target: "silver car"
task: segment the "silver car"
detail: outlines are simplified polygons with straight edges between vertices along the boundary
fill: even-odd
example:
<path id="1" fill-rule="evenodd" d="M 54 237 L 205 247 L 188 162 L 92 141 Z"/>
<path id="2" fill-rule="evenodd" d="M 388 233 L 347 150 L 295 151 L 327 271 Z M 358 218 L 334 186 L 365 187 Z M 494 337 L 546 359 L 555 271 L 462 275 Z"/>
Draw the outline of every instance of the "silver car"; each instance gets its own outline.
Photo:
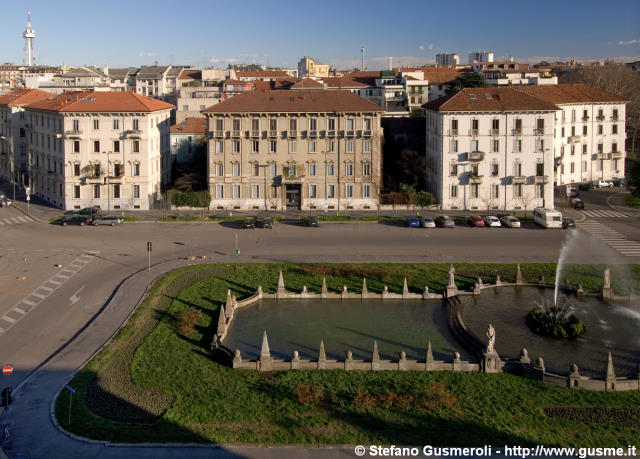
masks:
<path id="1" fill-rule="evenodd" d="M 118 224 L 122 223 L 122 219 L 118 216 L 102 216 L 93 220 L 92 225 L 96 226 L 99 225 L 105 225 L 114 226 Z"/>
<path id="2" fill-rule="evenodd" d="M 511 228 L 518 228 L 522 227 L 520 222 L 516 217 L 512 216 L 503 216 L 503 217 L 499 219 L 503 226 Z"/>
<path id="3" fill-rule="evenodd" d="M 484 218 L 484 222 L 486 227 L 500 227 L 501 225 L 500 221 L 497 217 L 493 216 L 487 216 L 485 217 Z"/>

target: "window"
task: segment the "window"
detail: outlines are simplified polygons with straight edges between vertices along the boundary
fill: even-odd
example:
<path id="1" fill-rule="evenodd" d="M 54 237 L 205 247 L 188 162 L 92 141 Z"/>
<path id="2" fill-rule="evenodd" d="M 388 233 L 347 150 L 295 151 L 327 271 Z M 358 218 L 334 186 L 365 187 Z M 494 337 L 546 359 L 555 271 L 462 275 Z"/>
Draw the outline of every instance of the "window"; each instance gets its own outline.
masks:
<path id="1" fill-rule="evenodd" d="M 363 163 L 363 176 L 370 176 L 371 174 L 371 164 L 369 163 Z"/>
<path id="2" fill-rule="evenodd" d="M 603 133 L 603 125 L 598 125 L 598 135 L 602 135 Z"/>
<path id="3" fill-rule="evenodd" d="M 618 152 L 618 144 L 614 142 L 613 144 L 612 142 L 611 151 L 614 152 Z"/>
<path id="4" fill-rule="evenodd" d="M 613 171 L 614 169 L 617 173 L 618 171 L 618 159 L 614 159 L 613 162 Z"/>
<path id="5" fill-rule="evenodd" d="M 538 134 L 542 134 L 544 131 L 544 119 L 542 118 L 538 118 L 536 122 L 536 126 L 537 128 Z M 575 111 L 573 115 L 575 118 Z"/>
<path id="6" fill-rule="evenodd" d="M 565 135 L 565 129 L 563 126 L 561 129 L 561 137 L 564 137 Z"/>
<path id="7" fill-rule="evenodd" d="M 133 198 L 137 198 L 136 199 L 140 198 L 140 185 L 133 185 Z"/>
<path id="8" fill-rule="evenodd" d="M 478 133 L 479 125 L 479 120 L 477 119 L 473 119 L 472 122 L 472 134 L 475 135 Z"/>
<path id="9" fill-rule="evenodd" d="M 134 140 L 132 145 L 133 147 L 133 152 L 135 153 L 139 153 L 140 151 L 140 145 L 139 140 Z"/>
<path id="10" fill-rule="evenodd" d="M 371 188 L 369 184 L 364 184 L 363 187 L 363 196 L 364 198 L 368 198 L 372 197 L 369 195 L 371 194 L 370 190 Z"/>
<path id="11" fill-rule="evenodd" d="M 275 118 L 271 118 L 269 121 L 269 130 L 272 131 L 276 131 L 277 129 L 277 119 Z"/>
<path id="12" fill-rule="evenodd" d="M 613 124 L 612 127 L 612 134 L 617 134 L 618 132 L 618 126 L 615 124 Z"/>
<path id="13" fill-rule="evenodd" d="M 119 121 L 118 119 L 114 119 L 113 122 L 113 128 L 114 130 L 118 130 L 119 128 Z"/>
<path id="14" fill-rule="evenodd" d="M 618 109 L 613 109 L 612 114 L 612 118 L 615 120 L 619 119 L 618 118 Z"/>
<path id="15" fill-rule="evenodd" d="M 296 131 L 297 129 L 297 119 L 290 119 L 289 125 L 290 129 L 288 130 L 292 131 Z"/>
<path id="16" fill-rule="evenodd" d="M 334 198 L 335 196 L 335 185 L 328 185 L 327 194 L 328 198 Z"/>
<path id="17" fill-rule="evenodd" d="M 93 151 L 97 153 L 98 152 L 100 152 L 100 141 L 94 141 L 93 144 L 94 146 Z"/>
<path id="18" fill-rule="evenodd" d="M 219 131 L 223 131 L 224 126 L 224 123 L 222 119 L 217 119 L 216 122 L 216 130 Z"/>
<path id="19" fill-rule="evenodd" d="M 316 176 L 316 164 L 314 163 L 310 163 L 309 166 L 309 175 L 312 176 Z"/>
<path id="20" fill-rule="evenodd" d="M 259 153 L 259 141 L 255 140 L 253 141 L 252 142 L 252 153 Z"/>
<path id="21" fill-rule="evenodd" d="M 345 167 L 346 172 L 345 173 L 346 176 L 353 176 L 353 164 L 351 163 L 347 163 Z"/>
<path id="22" fill-rule="evenodd" d="M 582 147 L 582 153 L 583 155 L 588 153 L 587 148 L 587 144 L 584 144 Z"/>
<path id="23" fill-rule="evenodd" d="M 493 139 L 492 142 L 492 151 L 495 152 L 499 152 L 499 147 L 500 141 L 497 139 Z"/>
<path id="24" fill-rule="evenodd" d="M 371 151 L 371 140 L 364 140 L 363 143 L 363 152 L 366 153 L 370 153 Z"/>
<path id="25" fill-rule="evenodd" d="M 288 166 L 289 176 L 294 177 L 297 175 L 296 172 L 296 164 L 291 164 Z"/>
<path id="26" fill-rule="evenodd" d="M 233 131 L 239 131 L 240 129 L 240 120 L 238 119 L 234 119 L 232 125 L 233 123 Z"/>
<path id="27" fill-rule="evenodd" d="M 522 119 L 518 119 L 520 118 L 516 119 L 515 120 L 515 129 L 516 133 L 521 133 L 522 129 Z"/>
<path id="28" fill-rule="evenodd" d="M 259 189 L 259 185 L 252 185 L 251 188 L 251 197 L 254 198 L 259 198 L 260 196 Z"/>
<path id="29" fill-rule="evenodd" d="M 353 153 L 354 149 L 354 144 L 353 140 L 349 139 L 346 143 L 346 149 L 347 153 Z"/>
<path id="30" fill-rule="evenodd" d="M 74 140 L 73 143 L 73 152 L 75 153 L 79 153 L 80 151 L 80 141 L 78 140 Z"/>
<path id="31" fill-rule="evenodd" d="M 540 138 L 541 139 L 536 139 L 536 151 L 542 152 L 543 150 L 544 152 L 544 139 Z"/>
<path id="32" fill-rule="evenodd" d="M 119 164 L 114 164 L 114 177 L 120 177 L 125 174 L 123 174 L 123 165 Z"/>
<path id="33" fill-rule="evenodd" d="M 371 118 L 365 118 L 364 121 L 364 126 L 363 126 L 365 131 L 370 131 L 371 129 Z"/>
<path id="34" fill-rule="evenodd" d="M 478 198 L 479 194 L 479 186 L 476 182 L 475 184 L 471 184 L 470 187 L 471 197 L 474 198 Z"/>
<path id="35" fill-rule="evenodd" d="M 582 167 L 582 171 L 584 172 L 588 172 L 587 171 L 588 164 L 587 161 L 583 161 Z"/>
<path id="36" fill-rule="evenodd" d="M 453 198 L 457 198 L 458 194 L 458 186 L 456 185 L 451 185 L 450 188 L 450 197 Z"/>
<path id="37" fill-rule="evenodd" d="M 309 186 L 309 198 L 316 198 L 317 196 L 317 190 L 316 185 L 312 184 L 310 185 Z"/>
<path id="38" fill-rule="evenodd" d="M 514 196 L 517 197 L 521 197 L 522 195 L 522 184 L 515 184 L 514 187 Z"/>
<path id="39" fill-rule="evenodd" d="M 222 185 L 216 185 L 216 198 L 224 198 L 224 186 Z"/>
<path id="40" fill-rule="evenodd" d="M 536 198 L 540 198 L 544 196 L 544 184 L 540 184 L 535 186 L 536 194 Z"/>
<path id="41" fill-rule="evenodd" d="M 75 163 L 74 165 L 73 163 L 73 175 L 75 176 L 79 176 L 80 174 L 80 165 L 79 163 Z"/>
<path id="42" fill-rule="evenodd" d="M 458 127 L 458 120 L 456 119 L 452 119 L 451 122 L 451 128 L 452 132 L 451 135 L 457 135 Z"/>
<path id="43" fill-rule="evenodd" d="M 79 121 L 78 119 L 74 119 L 73 121 L 72 119 L 72 124 L 74 132 L 75 131 L 79 131 Z"/>
<path id="44" fill-rule="evenodd" d="M 522 177 L 522 165 L 520 162 L 516 162 L 515 164 L 514 162 L 514 176 L 520 177 L 521 175 Z"/>
<path id="45" fill-rule="evenodd" d="M 335 152 L 335 141 L 333 140 L 328 140 L 328 152 L 332 153 Z"/>
<path id="46" fill-rule="evenodd" d="M 311 140 L 310 142 L 309 140 L 309 153 L 315 153 L 316 151 L 316 142 L 315 140 Z"/>
<path id="47" fill-rule="evenodd" d="M 497 184 L 492 184 L 491 187 L 491 198 L 498 199 L 499 197 L 499 190 L 500 186 Z"/>
<path id="48" fill-rule="evenodd" d="M 570 152 L 570 153 L 572 156 L 575 155 L 575 145 L 571 145 Z"/>
<path id="49" fill-rule="evenodd" d="M 277 167 L 276 163 L 271 163 L 269 167 L 270 167 L 270 176 L 275 177 L 277 174 Z"/>
<path id="50" fill-rule="evenodd" d="M 330 176 L 334 176 L 335 171 L 334 170 L 334 163 L 328 163 L 327 166 L 327 175 Z"/>
<path id="51" fill-rule="evenodd" d="M 583 126 L 583 133 L 582 131 L 583 136 L 587 136 L 588 134 L 588 128 L 585 124 L 585 126 Z"/>
<path id="52" fill-rule="evenodd" d="M 233 185 L 233 198 L 240 198 L 240 185 Z"/>
<path id="53" fill-rule="evenodd" d="M 94 184 L 94 198 L 100 198 L 100 184 Z"/>
<path id="54" fill-rule="evenodd" d="M 335 118 L 329 118 L 328 121 L 328 130 L 336 131 L 335 130 Z"/>
<path id="55" fill-rule="evenodd" d="M 522 152 L 522 141 L 521 139 L 517 139 L 514 143 L 514 151 L 518 153 Z"/>
<path id="56" fill-rule="evenodd" d="M 458 174 L 458 164 L 451 164 L 450 167 L 450 173 L 449 175 L 453 176 L 457 176 Z"/>
<path id="57" fill-rule="evenodd" d="M 471 143 L 471 148 L 472 152 L 476 152 L 479 151 L 479 141 L 477 140 L 472 140 Z"/>
<path id="58" fill-rule="evenodd" d="M 114 153 L 116 153 L 120 152 L 120 142 L 117 140 L 116 139 L 113 143 L 113 149 Z"/>
<path id="59" fill-rule="evenodd" d="M 252 131 L 258 131 L 259 129 L 259 119 L 253 117 L 251 126 Z"/>
<path id="60" fill-rule="evenodd" d="M 240 176 L 240 164 L 236 162 L 232 164 L 232 172 L 233 176 Z"/>
<path id="61" fill-rule="evenodd" d="M 99 128 L 99 121 L 98 119 L 94 119 L 93 122 L 93 128 L 94 130 L 98 130 Z"/>
<path id="62" fill-rule="evenodd" d="M 346 188 L 346 197 L 348 198 L 352 198 L 353 196 L 353 185 L 347 185 Z"/>
<path id="63" fill-rule="evenodd" d="M 289 143 L 289 149 L 290 153 L 296 153 L 296 140 L 291 140 Z"/>
<path id="64" fill-rule="evenodd" d="M 114 184 L 113 195 L 114 198 L 120 198 L 120 184 Z"/>
<path id="65" fill-rule="evenodd" d="M 576 163 L 572 162 L 570 164 L 570 173 L 574 173 L 575 171 L 575 164 Z"/>
<path id="66" fill-rule="evenodd" d="M 493 176 L 497 176 L 499 173 L 499 164 L 497 163 L 492 163 L 491 168 L 491 173 Z"/>
<path id="67" fill-rule="evenodd" d="M 216 163 L 215 168 L 215 170 L 216 176 L 220 177 L 224 176 L 224 167 L 223 163 Z"/>
<path id="68" fill-rule="evenodd" d="M 253 176 L 259 176 L 260 174 L 260 166 L 258 163 L 254 163 L 253 165 L 252 163 L 252 170 Z"/>
<path id="69" fill-rule="evenodd" d="M 601 143 L 600 142 L 597 146 L 598 153 L 603 153 L 603 144 Z"/>
<path id="70" fill-rule="evenodd" d="M 79 199 L 80 197 L 80 186 L 78 185 L 74 185 L 74 197 L 75 199 Z"/>
<path id="71" fill-rule="evenodd" d="M 135 163 L 131 166 L 133 166 L 133 175 L 136 176 L 140 176 L 140 163 Z"/>
<path id="72" fill-rule="evenodd" d="M 317 129 L 317 119 L 313 118 L 309 119 L 309 130 L 312 131 L 316 131 Z"/>
<path id="73" fill-rule="evenodd" d="M 499 120 L 497 119 L 493 119 L 492 122 L 492 132 L 494 133 L 498 133 L 499 129 Z"/>
<path id="74" fill-rule="evenodd" d="M 273 140 L 271 140 L 270 143 L 270 147 L 269 152 L 272 153 L 276 153 L 277 151 L 277 141 Z"/>
<path id="75" fill-rule="evenodd" d="M 346 130 L 349 131 L 353 131 L 354 129 L 354 120 L 353 118 L 349 118 L 348 120 L 347 118 Z"/>
<path id="76" fill-rule="evenodd" d="M 216 143 L 216 147 L 215 152 L 219 154 L 223 153 L 224 151 L 224 142 L 221 140 L 217 140 Z"/>
<path id="77" fill-rule="evenodd" d="M 235 153 L 240 153 L 240 141 L 237 140 L 233 140 L 232 143 L 232 152 Z"/>

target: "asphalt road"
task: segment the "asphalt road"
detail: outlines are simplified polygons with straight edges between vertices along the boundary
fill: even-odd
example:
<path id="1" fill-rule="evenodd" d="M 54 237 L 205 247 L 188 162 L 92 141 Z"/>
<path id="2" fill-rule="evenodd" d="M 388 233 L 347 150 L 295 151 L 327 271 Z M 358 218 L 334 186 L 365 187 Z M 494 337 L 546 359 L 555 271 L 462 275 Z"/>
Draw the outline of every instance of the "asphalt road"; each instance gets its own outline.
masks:
<path id="1" fill-rule="evenodd" d="M 353 457 L 352 450 L 240 449 L 189 449 L 152 447 L 129 449 L 98 444 L 85 444 L 64 435 L 53 425 L 49 415 L 50 403 L 65 382 L 123 323 L 152 279 L 171 268 L 188 264 L 187 257 L 199 257 L 196 262 L 343 262 L 556 262 L 564 240 L 571 235 L 575 248 L 571 261 L 578 263 L 615 263 L 640 261 L 640 257 L 625 259 L 592 236 L 581 231 L 543 230 L 529 224 L 519 229 L 498 228 L 414 229 L 395 224 L 373 223 L 321 224 L 320 228 L 307 228 L 294 223 L 280 223 L 273 229 L 241 230 L 233 223 L 127 223 L 114 227 L 62 227 L 28 219 L 17 209 L 1 208 L 0 216 L 0 268 L 0 364 L 12 364 L 16 371 L 9 377 L 0 377 L 0 386 L 16 387 L 15 402 L 10 412 L 0 415 L 0 424 L 9 424 L 15 453 L 30 457 L 209 457 L 213 456 L 228 457 Z M 607 225 L 614 225 L 629 238 L 640 242 L 639 215 L 631 214 L 615 220 L 601 219 Z M 34 214 L 46 219 L 51 210 L 32 205 Z M 153 243 L 151 272 L 147 272 L 148 254 L 146 250 L 148 240 Z M 594 201 L 588 205 L 604 209 L 609 207 Z M 596 198 L 605 191 L 591 191 Z M 236 237 L 240 254 L 236 255 Z"/>

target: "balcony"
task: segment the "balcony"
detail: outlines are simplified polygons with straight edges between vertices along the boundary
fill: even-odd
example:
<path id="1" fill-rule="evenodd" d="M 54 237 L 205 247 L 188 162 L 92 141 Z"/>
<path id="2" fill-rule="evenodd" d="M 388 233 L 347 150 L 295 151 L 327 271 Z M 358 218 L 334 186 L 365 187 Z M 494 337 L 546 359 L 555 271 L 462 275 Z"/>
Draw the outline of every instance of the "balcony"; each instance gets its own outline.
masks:
<path id="1" fill-rule="evenodd" d="M 291 130 L 289 131 L 288 132 L 288 137 L 293 138 L 297 137 L 297 131 L 295 130 Z"/>
<path id="2" fill-rule="evenodd" d="M 544 135 L 544 128 L 535 128 L 534 130 L 534 134 L 537 135 Z"/>
<path id="3" fill-rule="evenodd" d="M 274 130 L 275 131 L 268 131 L 268 137 L 271 138 L 277 138 L 278 136 L 278 132 Z"/>
<path id="4" fill-rule="evenodd" d="M 362 136 L 365 137 L 371 137 L 372 135 L 372 131 L 370 130 L 363 130 L 362 132 Z"/>
<path id="5" fill-rule="evenodd" d="M 604 121 L 605 120 L 605 116 L 603 115 L 598 115 L 596 118 L 596 120 L 600 121 Z"/>
<path id="6" fill-rule="evenodd" d="M 610 153 L 612 159 L 622 159 L 623 155 L 623 152 L 615 151 L 614 151 Z"/>
<path id="7" fill-rule="evenodd" d="M 449 130 L 449 136 L 457 136 L 458 134 L 458 129 L 453 129 Z"/>
<path id="8" fill-rule="evenodd" d="M 84 177 L 83 180 L 85 184 L 101 184 L 103 183 L 103 177 L 99 174 L 92 174 Z M 105 177 L 104 177 L 105 180 L 107 178 Z"/>
<path id="9" fill-rule="evenodd" d="M 125 179 L 124 175 L 115 176 L 114 174 L 114 176 L 104 177 L 104 184 L 123 184 L 125 183 Z"/>
<path id="10" fill-rule="evenodd" d="M 238 130 L 233 130 L 235 131 L 231 131 L 231 137 L 234 138 L 239 138 L 240 136 L 240 131 Z"/>
<path id="11" fill-rule="evenodd" d="M 526 176 L 512 176 L 511 179 L 511 183 L 514 184 L 526 184 L 527 178 Z"/>
<path id="12" fill-rule="evenodd" d="M 499 129 L 490 129 L 490 135 L 495 136 L 499 135 L 500 133 L 499 134 Z"/>
<path id="13" fill-rule="evenodd" d="M 351 130 L 346 130 L 348 131 L 344 131 L 344 135 L 347 137 L 354 137 L 355 135 L 355 131 Z"/>
<path id="14" fill-rule="evenodd" d="M 572 143 L 576 143 L 580 142 L 581 138 L 581 136 L 575 135 L 567 138 L 567 143 L 572 144 Z"/>
<path id="15" fill-rule="evenodd" d="M 541 176 L 535 176 L 534 181 L 535 184 L 545 184 L 549 182 L 549 176 L 543 175 Z"/>
<path id="16" fill-rule="evenodd" d="M 64 132 L 65 136 L 71 138 L 80 138 L 83 134 L 83 132 L 79 130 L 68 130 Z"/>
<path id="17" fill-rule="evenodd" d="M 473 136 L 478 136 L 478 131 L 480 130 L 476 129 L 471 129 L 470 131 L 470 135 Z"/>
<path id="18" fill-rule="evenodd" d="M 619 119 L 618 115 L 612 115 L 611 117 L 611 121 L 619 121 Z"/>
<path id="19" fill-rule="evenodd" d="M 512 132 L 512 134 L 516 136 L 520 136 L 522 133 L 522 129 L 520 128 L 514 128 Z"/>
<path id="20" fill-rule="evenodd" d="M 469 172 L 468 175 L 469 183 L 474 184 L 478 184 L 482 183 L 483 179 L 483 175 L 479 175 L 474 173 Z"/>
<path id="21" fill-rule="evenodd" d="M 142 136 L 142 132 L 141 130 L 134 129 L 126 131 L 126 134 L 127 138 L 141 138 Z"/>
<path id="22" fill-rule="evenodd" d="M 469 152 L 467 156 L 469 161 L 481 161 L 485 158 L 485 153 L 481 151 L 475 151 L 473 152 Z"/>
<path id="23" fill-rule="evenodd" d="M 583 116 L 582 119 L 583 122 L 588 122 L 590 118 L 589 116 Z"/>
<path id="24" fill-rule="evenodd" d="M 316 138 L 317 136 L 317 131 L 315 130 L 306 131 L 308 132 L 308 137 L 311 138 Z"/>
<path id="25" fill-rule="evenodd" d="M 223 138 L 224 136 L 224 131 L 214 131 L 213 134 L 215 138 Z"/>
<path id="26" fill-rule="evenodd" d="M 260 131 L 258 130 L 254 130 L 250 131 L 250 136 L 253 138 L 259 138 L 260 136 Z"/>
<path id="27" fill-rule="evenodd" d="M 336 131 L 334 130 L 328 130 L 326 134 L 327 137 L 335 137 L 336 135 Z"/>
<path id="28" fill-rule="evenodd" d="M 593 157 L 594 160 L 604 160 L 611 159 L 611 153 L 597 152 L 599 153 L 594 154 Z"/>

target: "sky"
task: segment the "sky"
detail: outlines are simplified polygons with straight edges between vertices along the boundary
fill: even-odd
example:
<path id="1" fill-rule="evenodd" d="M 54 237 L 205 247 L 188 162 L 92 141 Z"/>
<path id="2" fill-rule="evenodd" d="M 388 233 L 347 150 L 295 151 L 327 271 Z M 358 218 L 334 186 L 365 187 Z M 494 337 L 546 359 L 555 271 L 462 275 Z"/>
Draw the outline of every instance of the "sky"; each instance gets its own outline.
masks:
<path id="1" fill-rule="evenodd" d="M 106 65 L 118 67 L 162 64 L 226 67 L 230 63 L 256 63 L 277 67 L 295 67 L 302 56 L 310 56 L 341 69 L 360 67 L 361 47 L 365 47 L 365 66 L 371 69 L 387 68 L 390 56 L 394 66 L 432 64 L 437 53 L 454 52 L 460 55 L 461 63 L 467 63 L 468 53 L 479 50 L 492 50 L 497 61 L 513 56 L 519 63 L 573 59 L 589 61 L 611 58 L 628 61 L 640 59 L 640 0 L 582 0 L 492 1 L 372 0 L 312 1 L 300 0 L 296 2 L 193 0 L 187 2 L 158 0 L 111 0 L 107 2 L 65 3 L 39 0 L 23 1 L 0 0 L 0 62 L 23 63 L 26 10 L 32 10 L 32 25 L 37 35 L 33 43 L 39 65 Z"/>

